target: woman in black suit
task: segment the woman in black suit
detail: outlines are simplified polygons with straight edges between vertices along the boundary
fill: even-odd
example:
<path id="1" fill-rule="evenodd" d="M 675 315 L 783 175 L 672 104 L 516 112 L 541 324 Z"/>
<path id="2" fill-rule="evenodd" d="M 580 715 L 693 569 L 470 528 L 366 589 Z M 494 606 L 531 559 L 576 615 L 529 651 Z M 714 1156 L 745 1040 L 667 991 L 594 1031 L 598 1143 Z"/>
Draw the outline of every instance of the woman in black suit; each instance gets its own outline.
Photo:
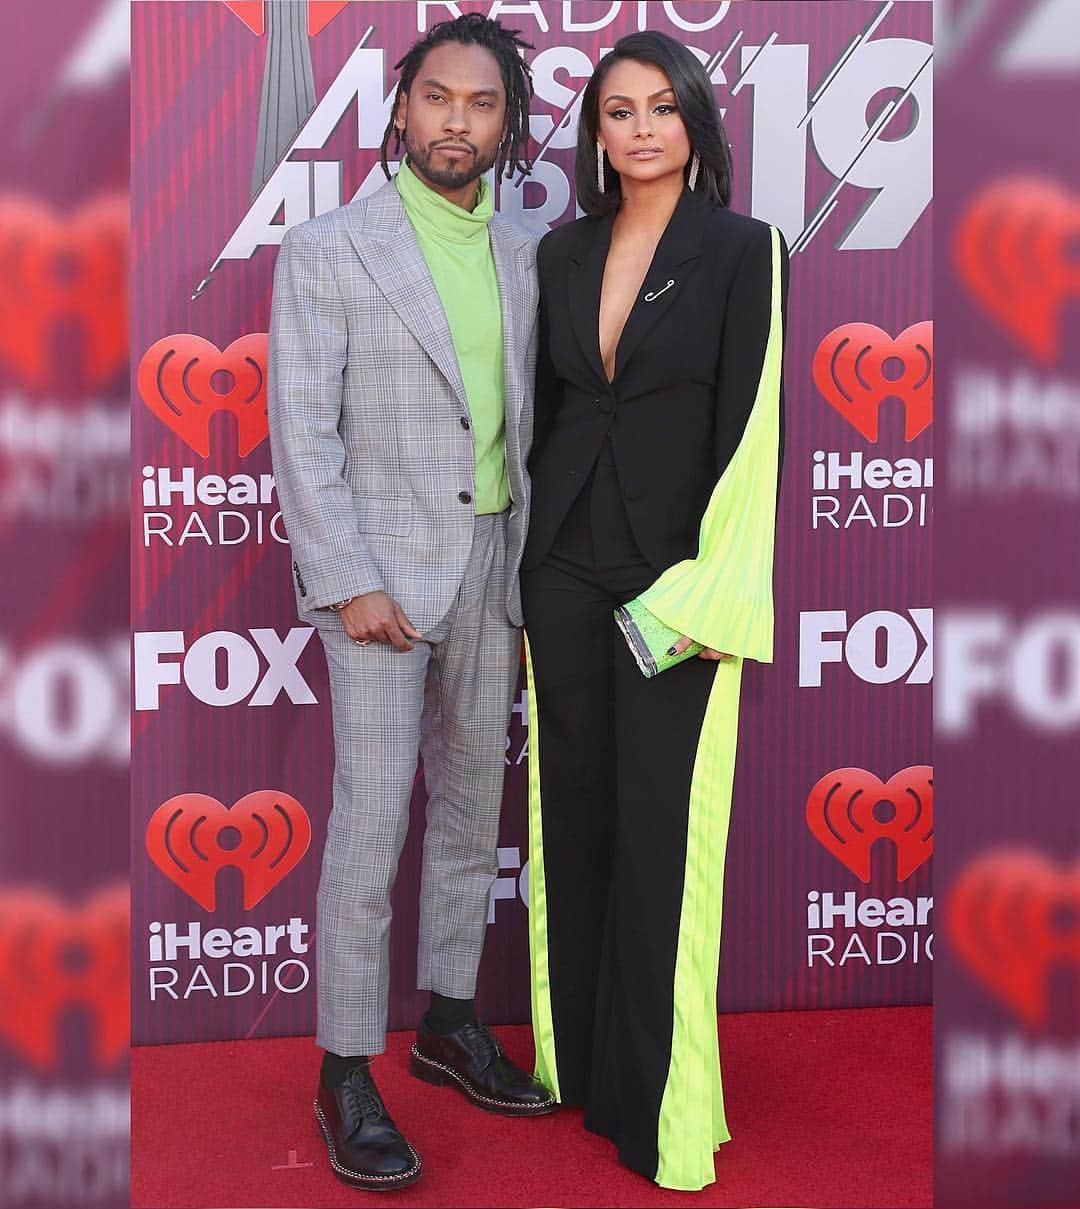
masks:
<path id="1" fill-rule="evenodd" d="M 713 1151 L 728 1138 L 721 1089 L 715 1008 L 724 858 L 735 752 L 742 659 L 772 659 L 772 559 L 781 436 L 781 367 L 788 254 L 778 230 L 729 209 L 730 157 L 711 83 L 690 50 L 651 31 L 625 37 L 599 64 L 583 95 L 576 170 L 579 201 L 587 217 L 549 232 L 538 248 L 541 305 L 531 525 L 522 574 L 530 685 L 530 929 L 538 1076 L 563 1102 L 584 1104 L 586 1126 L 613 1139 L 624 1162 L 667 1188 L 698 1189 L 714 1180 Z M 636 597 L 674 635 L 668 655 L 700 642 L 701 653 L 646 678 L 616 624 L 613 610 Z"/>

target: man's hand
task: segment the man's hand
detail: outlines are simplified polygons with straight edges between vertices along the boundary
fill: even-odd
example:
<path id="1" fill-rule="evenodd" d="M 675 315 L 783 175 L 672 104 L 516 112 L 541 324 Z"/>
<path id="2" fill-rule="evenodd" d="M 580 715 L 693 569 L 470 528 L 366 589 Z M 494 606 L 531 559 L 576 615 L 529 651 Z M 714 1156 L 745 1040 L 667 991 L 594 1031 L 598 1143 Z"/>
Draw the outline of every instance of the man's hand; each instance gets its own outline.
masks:
<path id="1" fill-rule="evenodd" d="M 411 640 L 420 640 L 422 636 L 414 627 L 398 604 L 384 592 L 376 591 L 355 597 L 339 614 L 344 628 L 350 638 L 361 643 L 376 641 L 386 642 L 401 650 L 412 650 L 414 644 Z"/>

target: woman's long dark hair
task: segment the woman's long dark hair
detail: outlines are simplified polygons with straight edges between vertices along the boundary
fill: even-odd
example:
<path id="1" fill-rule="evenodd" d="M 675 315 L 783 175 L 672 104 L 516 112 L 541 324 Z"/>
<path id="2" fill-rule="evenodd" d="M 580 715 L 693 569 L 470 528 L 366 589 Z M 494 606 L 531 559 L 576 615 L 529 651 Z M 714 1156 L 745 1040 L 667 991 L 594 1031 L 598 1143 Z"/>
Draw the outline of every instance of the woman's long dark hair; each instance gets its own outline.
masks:
<path id="1" fill-rule="evenodd" d="M 605 192 L 598 187 L 596 150 L 601 87 L 609 71 L 617 62 L 630 60 L 655 66 L 666 74 L 674 91 L 679 112 L 687 131 L 692 151 L 698 153 L 701 163 L 696 189 L 726 207 L 731 198 L 731 164 L 730 149 L 711 83 L 703 66 L 689 49 L 669 36 L 655 31 L 646 31 L 622 37 L 610 52 L 600 60 L 584 91 L 579 119 L 575 174 L 578 202 L 586 214 L 595 216 L 611 213 L 621 202 L 621 189 L 618 174 L 612 169 L 605 153 Z"/>

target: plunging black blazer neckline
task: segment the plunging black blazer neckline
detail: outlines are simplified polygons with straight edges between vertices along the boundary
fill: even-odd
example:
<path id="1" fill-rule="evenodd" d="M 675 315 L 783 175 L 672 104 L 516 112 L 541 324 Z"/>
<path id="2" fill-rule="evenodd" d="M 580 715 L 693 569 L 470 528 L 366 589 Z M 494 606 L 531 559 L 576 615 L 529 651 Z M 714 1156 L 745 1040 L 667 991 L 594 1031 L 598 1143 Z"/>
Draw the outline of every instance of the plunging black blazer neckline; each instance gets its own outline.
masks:
<path id="1" fill-rule="evenodd" d="M 613 376 L 609 381 L 603 364 L 599 338 L 599 316 L 603 279 L 612 238 L 615 212 L 581 224 L 579 237 L 568 250 L 569 270 L 568 278 L 570 313 L 573 328 L 583 354 L 603 389 L 615 388 L 648 332 L 678 296 L 679 277 L 686 272 L 683 266 L 701 256 L 707 216 L 713 205 L 703 197 L 685 188 L 660 238 L 619 338 Z"/>

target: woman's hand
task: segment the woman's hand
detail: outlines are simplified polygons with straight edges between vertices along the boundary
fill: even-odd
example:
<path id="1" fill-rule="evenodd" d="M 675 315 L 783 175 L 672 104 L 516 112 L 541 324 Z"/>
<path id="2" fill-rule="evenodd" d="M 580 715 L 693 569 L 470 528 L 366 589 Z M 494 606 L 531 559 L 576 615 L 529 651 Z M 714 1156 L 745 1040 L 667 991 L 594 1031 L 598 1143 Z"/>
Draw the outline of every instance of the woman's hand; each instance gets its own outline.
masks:
<path id="1" fill-rule="evenodd" d="M 704 647 L 698 654 L 698 658 L 711 661 L 734 658 L 731 654 L 719 651 L 709 647 Z M 678 639 L 668 651 L 672 654 L 680 654 L 693 644 L 694 640 L 685 636 Z"/>

